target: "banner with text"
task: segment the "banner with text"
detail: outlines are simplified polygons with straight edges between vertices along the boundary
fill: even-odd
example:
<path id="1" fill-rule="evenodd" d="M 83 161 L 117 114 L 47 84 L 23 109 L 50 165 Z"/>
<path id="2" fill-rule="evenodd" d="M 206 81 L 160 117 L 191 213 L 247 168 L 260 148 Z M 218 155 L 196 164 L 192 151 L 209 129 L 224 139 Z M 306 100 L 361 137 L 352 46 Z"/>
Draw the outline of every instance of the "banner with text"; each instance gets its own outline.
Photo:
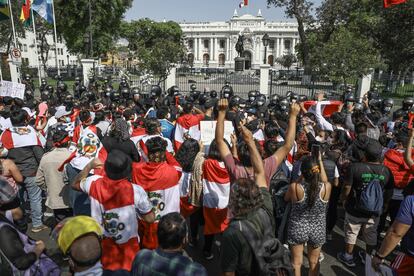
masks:
<path id="1" fill-rule="evenodd" d="M 200 121 L 201 140 L 204 146 L 209 146 L 215 137 L 216 121 Z M 230 135 L 234 132 L 234 128 L 232 122 L 230 121 L 225 121 L 224 136 L 224 138 L 228 141 L 229 145 L 231 142 Z"/>
<path id="2" fill-rule="evenodd" d="M 0 84 L 0 96 L 4 97 L 7 96 L 11 97 L 16 98 L 24 99 L 25 88 L 25 84 L 15 83 L 17 82 L 4 81 L 3 79 Z"/>

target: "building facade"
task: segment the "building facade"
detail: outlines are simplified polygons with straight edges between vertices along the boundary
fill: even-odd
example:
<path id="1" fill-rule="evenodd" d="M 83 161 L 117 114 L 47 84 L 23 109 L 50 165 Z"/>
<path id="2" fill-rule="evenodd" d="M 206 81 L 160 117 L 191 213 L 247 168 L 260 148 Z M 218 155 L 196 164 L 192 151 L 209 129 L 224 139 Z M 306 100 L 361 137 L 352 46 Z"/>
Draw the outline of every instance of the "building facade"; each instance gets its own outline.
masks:
<path id="1" fill-rule="evenodd" d="M 18 37 L 18 42 L 22 55 L 22 62 L 26 63 L 30 67 L 36 68 L 38 64 L 42 65 L 40 57 L 40 39 L 39 34 L 37 40 L 38 46 L 37 53 L 35 47 L 35 36 L 33 32 L 26 30 L 24 36 L 25 37 Z M 80 65 L 77 55 L 74 55 L 69 52 L 66 46 L 64 39 L 58 36 L 57 50 L 57 54 L 59 66 L 63 68 L 69 65 Z M 56 59 L 54 38 L 53 34 L 49 34 L 45 36 L 47 42 L 50 47 L 48 55 L 47 63 L 47 67 L 56 67 Z"/>
<path id="2" fill-rule="evenodd" d="M 187 48 L 187 61 L 189 66 L 197 68 L 234 68 L 234 60 L 238 55 L 235 48 L 239 35 L 243 33 L 244 39 L 244 51 L 242 56 L 245 58 L 245 69 L 259 69 L 261 64 L 265 61 L 273 67 L 279 66 L 275 62 L 276 58 L 288 54 L 294 54 L 295 45 L 299 42 L 298 25 L 294 22 L 266 22 L 259 9 L 257 16 L 246 14 L 239 16 L 236 9 L 233 16 L 229 21 L 222 22 L 179 23 L 184 34 Z M 262 39 L 264 34 L 268 34 L 270 40 L 266 50 L 266 59 L 265 56 L 265 49 Z"/>

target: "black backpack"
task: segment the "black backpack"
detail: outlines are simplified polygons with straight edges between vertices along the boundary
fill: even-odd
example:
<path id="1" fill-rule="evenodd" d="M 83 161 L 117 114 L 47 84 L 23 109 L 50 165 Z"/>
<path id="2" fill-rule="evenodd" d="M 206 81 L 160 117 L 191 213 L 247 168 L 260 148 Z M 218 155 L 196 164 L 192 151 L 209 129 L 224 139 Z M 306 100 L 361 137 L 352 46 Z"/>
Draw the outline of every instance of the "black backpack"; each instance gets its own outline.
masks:
<path id="1" fill-rule="evenodd" d="M 285 248 L 279 240 L 275 238 L 271 221 L 269 214 L 262 208 L 257 211 L 257 215 L 264 226 L 264 233 L 258 233 L 252 223 L 247 220 L 243 220 L 233 221 L 231 224 L 240 231 L 248 243 L 254 256 L 254 259 L 252 267 L 251 275 L 257 275 L 266 276 L 275 275 L 278 271 L 283 270 L 285 275 L 294 276 L 293 268 L 291 264 L 290 255 L 289 251 Z M 237 224 L 241 224 L 241 228 L 237 227 Z"/>
<path id="2" fill-rule="evenodd" d="M 279 168 L 277 172 L 273 175 L 270 181 L 269 190 L 272 197 L 273 208 L 273 212 L 276 228 L 275 230 L 278 234 L 278 230 L 282 222 L 285 212 L 288 203 L 284 201 L 284 196 L 289 188 L 290 182 L 283 169 Z"/>

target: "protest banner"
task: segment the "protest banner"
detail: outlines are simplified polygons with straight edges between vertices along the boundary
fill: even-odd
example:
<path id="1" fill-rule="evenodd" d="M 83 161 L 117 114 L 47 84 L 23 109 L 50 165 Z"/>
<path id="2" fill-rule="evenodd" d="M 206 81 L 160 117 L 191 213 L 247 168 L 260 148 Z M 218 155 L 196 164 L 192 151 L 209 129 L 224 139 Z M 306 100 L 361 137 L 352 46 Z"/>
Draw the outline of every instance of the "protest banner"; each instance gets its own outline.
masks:
<path id="1" fill-rule="evenodd" d="M 215 138 L 216 121 L 200 121 L 201 140 L 204 146 L 209 146 L 214 138 Z M 230 121 L 225 121 L 224 130 L 224 138 L 227 140 L 230 145 L 231 142 L 230 135 L 234 132 L 234 128 L 232 122 Z"/>
<path id="2" fill-rule="evenodd" d="M 4 97 L 7 96 L 11 97 L 16 98 L 24 99 L 25 88 L 25 84 L 15 83 L 17 82 L 4 81 L 3 79 L 0 84 L 0 96 Z"/>

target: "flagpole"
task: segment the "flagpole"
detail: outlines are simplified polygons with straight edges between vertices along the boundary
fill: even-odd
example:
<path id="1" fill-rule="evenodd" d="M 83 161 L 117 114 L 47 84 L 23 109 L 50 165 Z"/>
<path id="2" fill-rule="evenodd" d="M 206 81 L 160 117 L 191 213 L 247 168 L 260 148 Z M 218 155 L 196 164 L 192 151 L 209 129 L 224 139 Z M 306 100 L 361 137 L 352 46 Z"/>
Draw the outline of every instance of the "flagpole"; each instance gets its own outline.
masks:
<path id="1" fill-rule="evenodd" d="M 55 17 L 56 19 L 54 6 L 54 2 L 53 0 L 50 2 L 52 2 L 53 20 L 54 29 L 55 45 L 55 58 L 57 70 L 59 77 L 60 75 L 60 69 L 58 59 L 58 55 L 57 38 L 56 22 Z"/>
<path id="2" fill-rule="evenodd" d="M 38 69 L 38 75 L 39 85 L 41 84 L 40 67 L 39 57 L 37 43 L 37 37 L 35 25 L 35 19 L 32 7 L 30 9 L 32 21 L 33 28 L 34 34 L 35 54 L 36 53 Z"/>
<path id="3" fill-rule="evenodd" d="M 14 47 L 17 48 L 17 41 L 15 28 L 13 14 L 12 12 L 11 1 L 9 0 L 8 1 L 9 8 L 11 21 L 12 25 L 12 29 L 14 42 Z"/>

